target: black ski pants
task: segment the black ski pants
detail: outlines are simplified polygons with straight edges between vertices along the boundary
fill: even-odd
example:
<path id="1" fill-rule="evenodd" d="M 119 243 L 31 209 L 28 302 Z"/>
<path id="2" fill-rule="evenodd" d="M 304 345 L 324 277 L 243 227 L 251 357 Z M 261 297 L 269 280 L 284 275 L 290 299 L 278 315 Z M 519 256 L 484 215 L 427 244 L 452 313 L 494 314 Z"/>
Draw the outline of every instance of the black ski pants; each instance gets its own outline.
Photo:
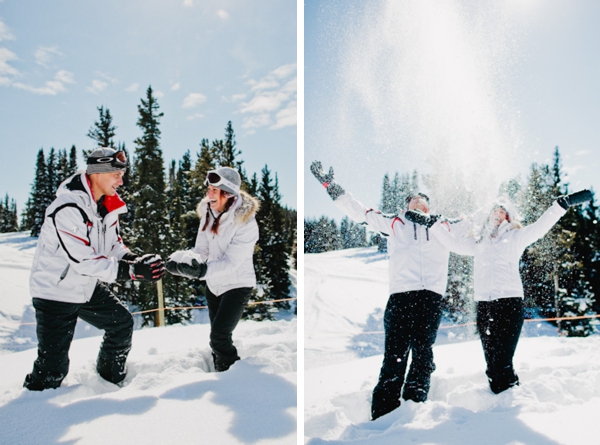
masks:
<path id="1" fill-rule="evenodd" d="M 252 288 L 238 288 L 230 290 L 218 296 L 212 293 L 208 287 L 206 289 L 206 297 L 208 306 L 210 323 L 211 323 L 210 344 L 213 354 L 216 371 L 223 371 L 228 369 L 235 361 L 239 360 L 236 347 L 233 345 L 232 334 L 235 328 L 240 320 L 251 295 Z"/>
<path id="2" fill-rule="evenodd" d="M 33 305 L 36 311 L 38 346 L 38 356 L 34 363 L 33 370 L 26 378 L 25 386 L 30 389 L 39 390 L 59 387 L 69 371 L 69 351 L 78 317 L 95 327 L 105 331 L 98 357 L 97 368 L 102 377 L 114 383 L 120 382 L 125 376 L 125 362 L 132 345 L 133 321 L 131 313 L 104 284 L 98 283 L 89 302 L 80 304 L 69 303 L 33 298 Z"/>
<path id="3" fill-rule="evenodd" d="M 487 367 L 486 371 L 491 389 L 496 394 L 518 384 L 518 378 L 513 367 L 513 357 L 516 349 L 524 319 L 523 298 L 502 298 L 491 301 L 478 301 L 476 307 L 477 327 L 483 348 Z"/>
<path id="4" fill-rule="evenodd" d="M 374 391 L 373 404 L 377 404 L 380 396 L 395 403 L 400 397 L 400 392 L 404 383 L 408 360 L 409 352 L 412 354 L 411 365 L 406 379 L 405 398 L 413 399 L 414 390 L 418 389 L 420 394 L 417 401 L 422 401 L 427 397 L 430 381 L 430 375 L 435 369 L 432 348 L 436 338 L 442 315 L 441 306 L 442 296 L 429 290 L 423 290 L 392 294 L 388 301 L 384 316 L 385 342 L 385 352 L 378 383 Z M 410 388 L 411 395 L 406 394 Z"/>

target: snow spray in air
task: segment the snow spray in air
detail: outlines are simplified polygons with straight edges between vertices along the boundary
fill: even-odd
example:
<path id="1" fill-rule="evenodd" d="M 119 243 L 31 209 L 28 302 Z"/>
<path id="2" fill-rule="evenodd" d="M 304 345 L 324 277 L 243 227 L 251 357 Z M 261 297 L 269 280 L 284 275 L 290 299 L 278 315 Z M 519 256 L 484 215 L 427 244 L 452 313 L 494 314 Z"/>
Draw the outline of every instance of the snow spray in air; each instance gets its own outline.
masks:
<path id="1" fill-rule="evenodd" d="M 518 115 L 512 102 L 509 84 L 515 78 L 514 65 L 518 33 L 507 9 L 496 2 L 472 2 L 421 0 L 409 1 L 389 0 L 378 2 L 368 2 L 361 6 L 346 23 L 345 38 L 340 52 L 339 125 L 349 144 L 360 139 L 360 132 L 370 132 L 373 143 L 369 146 L 386 159 L 388 172 L 408 172 L 416 169 L 424 175 L 422 183 L 432 196 L 435 210 L 447 213 L 469 213 L 490 203 L 497 198 L 500 184 L 514 176 L 516 170 L 515 159 L 519 146 Z"/>

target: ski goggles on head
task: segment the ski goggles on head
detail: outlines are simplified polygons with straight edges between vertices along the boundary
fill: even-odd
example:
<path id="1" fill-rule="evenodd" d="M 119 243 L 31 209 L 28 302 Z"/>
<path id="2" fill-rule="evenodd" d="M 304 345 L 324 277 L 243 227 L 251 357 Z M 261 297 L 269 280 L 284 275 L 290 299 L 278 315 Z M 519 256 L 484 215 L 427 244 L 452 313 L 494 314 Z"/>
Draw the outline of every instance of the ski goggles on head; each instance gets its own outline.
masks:
<path id="1" fill-rule="evenodd" d="M 222 188 L 221 185 L 226 187 L 225 191 L 232 193 L 237 190 L 239 190 L 239 186 L 235 184 L 218 174 L 216 170 L 208 171 L 207 176 L 204 182 L 204 185 L 209 185 L 218 188 Z"/>
<path id="2" fill-rule="evenodd" d="M 123 169 L 127 167 L 127 159 L 124 151 L 117 151 L 113 154 L 97 157 L 88 157 L 87 162 L 88 165 L 101 164 L 107 164 L 114 168 Z"/>
<path id="3" fill-rule="evenodd" d="M 424 199 L 428 204 L 429 202 L 429 198 L 426 194 L 422 193 L 415 193 L 417 194 L 412 194 L 408 196 L 407 195 L 406 202 L 409 203 L 410 203 L 411 200 L 416 198 L 419 199 Z"/>

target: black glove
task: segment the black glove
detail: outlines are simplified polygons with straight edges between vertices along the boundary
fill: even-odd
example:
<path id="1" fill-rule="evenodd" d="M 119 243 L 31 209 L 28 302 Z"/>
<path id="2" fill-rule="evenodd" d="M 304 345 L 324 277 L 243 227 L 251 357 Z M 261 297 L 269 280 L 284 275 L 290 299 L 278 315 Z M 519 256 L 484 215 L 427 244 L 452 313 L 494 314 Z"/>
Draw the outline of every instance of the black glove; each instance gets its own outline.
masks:
<path id="1" fill-rule="evenodd" d="M 586 189 L 567 195 L 560 196 L 556 201 L 566 210 L 571 206 L 577 205 L 589 201 L 593 198 L 593 193 L 589 190 Z"/>
<path id="2" fill-rule="evenodd" d="M 326 174 L 323 169 L 320 161 L 312 161 L 310 168 L 311 172 L 317 179 L 326 189 L 328 193 L 333 200 L 337 199 L 340 196 L 345 193 L 345 190 L 338 184 L 334 181 L 334 174 L 333 167 L 330 167 L 329 172 Z"/>
<path id="3" fill-rule="evenodd" d="M 167 271 L 173 275 L 177 275 L 191 279 L 200 279 L 204 277 L 207 271 L 207 263 L 199 263 L 196 259 L 192 259 L 192 265 L 183 262 L 179 263 L 171 260 L 167 261 L 166 265 Z"/>
<path id="4" fill-rule="evenodd" d="M 426 214 L 419 210 L 409 210 L 405 212 L 405 216 L 408 221 L 425 226 L 425 227 L 430 228 L 437 220 L 441 218 L 441 215 L 432 215 Z"/>
<path id="5" fill-rule="evenodd" d="M 153 282 L 158 280 L 164 276 L 165 272 L 164 263 L 161 257 L 156 254 L 146 254 L 132 261 L 122 260 L 119 261 L 119 269 L 117 279 L 120 280 L 124 280 L 128 279 L 135 280 L 149 281 Z"/>

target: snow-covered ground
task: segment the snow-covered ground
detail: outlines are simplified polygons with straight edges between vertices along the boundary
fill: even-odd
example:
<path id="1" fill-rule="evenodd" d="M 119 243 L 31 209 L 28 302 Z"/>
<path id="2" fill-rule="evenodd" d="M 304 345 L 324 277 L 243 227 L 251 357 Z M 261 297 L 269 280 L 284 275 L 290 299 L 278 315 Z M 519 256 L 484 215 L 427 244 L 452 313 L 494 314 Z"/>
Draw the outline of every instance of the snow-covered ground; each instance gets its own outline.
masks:
<path id="1" fill-rule="evenodd" d="M 35 321 L 28 290 L 28 277 L 36 241 L 22 233 L 0 235 L 0 407 L 0 444 L 201 444 L 296 444 L 297 417 L 296 318 L 271 322 L 241 322 L 234 333 L 234 340 L 242 360 L 225 373 L 213 373 L 208 343 L 209 329 L 207 324 L 142 329 L 134 331 L 133 346 L 128 362 L 129 372 L 122 389 L 103 380 L 95 373 L 94 364 L 101 340 L 101 333 L 80 320 L 70 352 L 70 372 L 59 389 L 40 392 L 30 392 L 22 388 L 23 377 L 30 371 L 36 355 Z"/>
<path id="2" fill-rule="evenodd" d="M 437 369 L 432 376 L 432 385 L 428 401 L 424 403 L 405 402 L 395 411 L 374 421 L 369 421 L 371 392 L 377 380 L 383 352 L 382 317 L 388 295 L 386 257 L 369 248 L 305 255 L 305 388 L 304 393 L 305 441 L 310 444 L 414 444 L 475 445 L 511 444 L 544 445 L 598 443 L 594 425 L 600 410 L 600 335 L 584 338 L 560 338 L 550 324 L 537 322 L 526 323 L 515 355 L 515 366 L 522 385 L 495 396 L 488 388 L 483 353 L 473 326 L 451 328 L 447 322 L 442 324 L 434 350 Z"/>

